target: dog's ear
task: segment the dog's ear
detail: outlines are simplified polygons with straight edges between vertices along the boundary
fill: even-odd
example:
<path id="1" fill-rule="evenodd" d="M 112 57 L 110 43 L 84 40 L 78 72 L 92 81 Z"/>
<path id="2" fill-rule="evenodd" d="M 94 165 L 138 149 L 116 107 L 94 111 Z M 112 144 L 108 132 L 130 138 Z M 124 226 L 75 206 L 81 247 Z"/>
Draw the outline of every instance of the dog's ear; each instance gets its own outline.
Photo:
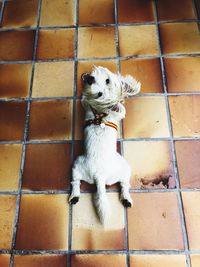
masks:
<path id="1" fill-rule="evenodd" d="M 129 75 L 125 75 L 127 76 L 122 76 L 120 77 L 122 90 L 123 94 L 125 94 L 127 96 L 135 95 L 135 94 L 139 93 L 141 87 L 141 83 L 139 82 L 131 76 Z"/>

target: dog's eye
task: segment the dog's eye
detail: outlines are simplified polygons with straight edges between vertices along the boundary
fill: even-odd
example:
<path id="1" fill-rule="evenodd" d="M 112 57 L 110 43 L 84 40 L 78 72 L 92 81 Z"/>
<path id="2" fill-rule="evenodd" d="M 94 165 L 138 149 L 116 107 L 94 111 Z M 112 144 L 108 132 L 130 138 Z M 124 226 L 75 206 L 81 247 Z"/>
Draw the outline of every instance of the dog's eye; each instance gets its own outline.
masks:
<path id="1" fill-rule="evenodd" d="M 110 79 L 106 79 L 106 84 L 109 84 L 110 83 Z"/>

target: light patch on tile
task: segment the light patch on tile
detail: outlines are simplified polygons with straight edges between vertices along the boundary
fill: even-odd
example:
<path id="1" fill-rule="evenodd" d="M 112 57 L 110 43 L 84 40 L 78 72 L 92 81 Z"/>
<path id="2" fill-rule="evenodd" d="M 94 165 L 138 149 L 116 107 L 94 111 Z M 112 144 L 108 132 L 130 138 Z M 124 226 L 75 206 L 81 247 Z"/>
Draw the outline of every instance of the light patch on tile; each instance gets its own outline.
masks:
<path id="1" fill-rule="evenodd" d="M 131 184 L 131 188 L 143 189 L 152 188 L 175 188 L 175 183 L 173 171 L 172 156 L 171 152 L 170 143 L 166 141 L 140 141 L 136 142 L 124 141 L 124 155 L 130 165 L 132 170 L 132 174 L 130 182 Z M 145 161 L 145 167 L 143 166 Z"/>
<path id="2" fill-rule="evenodd" d="M 50 255 L 15 255 L 14 258 L 14 267 L 48 267 L 67 267 L 66 262 L 67 264 L 67 255 L 52 255 L 48 254 Z"/>
<path id="3" fill-rule="evenodd" d="M 124 249 L 124 209 L 121 203 L 120 204 L 118 193 L 107 193 L 110 205 L 110 218 L 104 227 L 100 222 L 98 218 L 93 204 L 92 195 L 84 192 L 81 196 L 79 203 L 73 206 L 72 234 L 72 249 L 79 250 L 107 250 Z"/>
<path id="4" fill-rule="evenodd" d="M 191 261 L 191 267 L 199 267 L 200 265 L 200 255 L 190 255 Z"/>
<path id="5" fill-rule="evenodd" d="M 3 267 L 9 267 L 10 265 L 10 255 L 5 254 L 1 254 L 0 257 L 0 266 Z"/>
<path id="6" fill-rule="evenodd" d="M 165 97 L 133 97 L 128 99 L 127 99 L 125 104 L 126 110 L 126 117 L 123 121 L 123 126 L 124 138 L 143 138 L 147 137 L 151 138 L 158 137 L 169 137 L 169 132 L 167 116 L 165 102 Z"/>
<path id="7" fill-rule="evenodd" d="M 35 65 L 34 80 L 33 82 L 32 97 L 60 97 L 71 96 L 73 95 L 74 79 L 74 62 L 72 61 L 68 61 L 66 62 L 54 62 L 36 63 Z"/>

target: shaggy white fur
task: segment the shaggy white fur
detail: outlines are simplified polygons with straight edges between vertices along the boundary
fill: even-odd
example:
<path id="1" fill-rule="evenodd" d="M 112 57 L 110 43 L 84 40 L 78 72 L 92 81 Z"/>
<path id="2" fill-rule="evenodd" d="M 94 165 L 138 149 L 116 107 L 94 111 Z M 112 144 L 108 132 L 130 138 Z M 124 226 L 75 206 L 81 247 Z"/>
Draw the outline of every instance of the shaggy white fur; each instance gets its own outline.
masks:
<path id="1" fill-rule="evenodd" d="M 88 182 L 90 184 L 96 184 L 97 190 L 94 198 L 94 202 L 101 222 L 105 224 L 109 217 L 109 203 L 107 199 L 105 185 L 110 185 L 119 182 L 121 186 L 121 194 L 120 199 L 125 207 L 132 207 L 132 200 L 129 193 L 129 181 L 131 173 L 130 167 L 122 156 L 118 153 L 116 148 L 117 140 L 117 132 L 115 128 L 105 125 L 109 122 L 118 125 L 121 119 L 125 118 L 126 110 L 122 103 L 123 103 L 125 97 L 137 94 L 140 90 L 140 83 L 130 76 L 129 75 L 124 77 L 119 74 L 118 75 L 111 72 L 106 68 L 94 66 L 91 74 L 86 73 L 81 76 L 85 84 L 82 99 L 82 104 L 85 110 L 85 121 L 92 120 L 100 114 L 104 114 L 98 125 L 92 123 L 84 129 L 85 141 L 85 150 L 84 155 L 79 156 L 75 162 L 72 171 L 72 192 L 69 201 L 72 205 L 78 202 L 80 195 L 80 184 L 81 180 Z"/>

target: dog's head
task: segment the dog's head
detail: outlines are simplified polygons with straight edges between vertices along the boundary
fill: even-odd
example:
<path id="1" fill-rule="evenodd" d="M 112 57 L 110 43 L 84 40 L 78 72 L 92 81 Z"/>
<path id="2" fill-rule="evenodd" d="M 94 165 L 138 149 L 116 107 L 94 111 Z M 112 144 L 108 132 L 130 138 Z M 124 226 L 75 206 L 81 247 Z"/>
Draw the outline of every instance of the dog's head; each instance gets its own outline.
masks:
<path id="1" fill-rule="evenodd" d="M 125 76 L 115 74 L 108 70 L 107 68 L 94 66 L 91 73 L 82 73 L 82 79 L 84 83 L 83 98 L 85 102 L 90 105 L 98 111 L 101 112 L 106 112 L 120 102 L 123 102 L 124 98 L 130 96 L 137 94 L 140 90 L 140 83 L 133 78 L 133 77 L 129 75 Z"/>

